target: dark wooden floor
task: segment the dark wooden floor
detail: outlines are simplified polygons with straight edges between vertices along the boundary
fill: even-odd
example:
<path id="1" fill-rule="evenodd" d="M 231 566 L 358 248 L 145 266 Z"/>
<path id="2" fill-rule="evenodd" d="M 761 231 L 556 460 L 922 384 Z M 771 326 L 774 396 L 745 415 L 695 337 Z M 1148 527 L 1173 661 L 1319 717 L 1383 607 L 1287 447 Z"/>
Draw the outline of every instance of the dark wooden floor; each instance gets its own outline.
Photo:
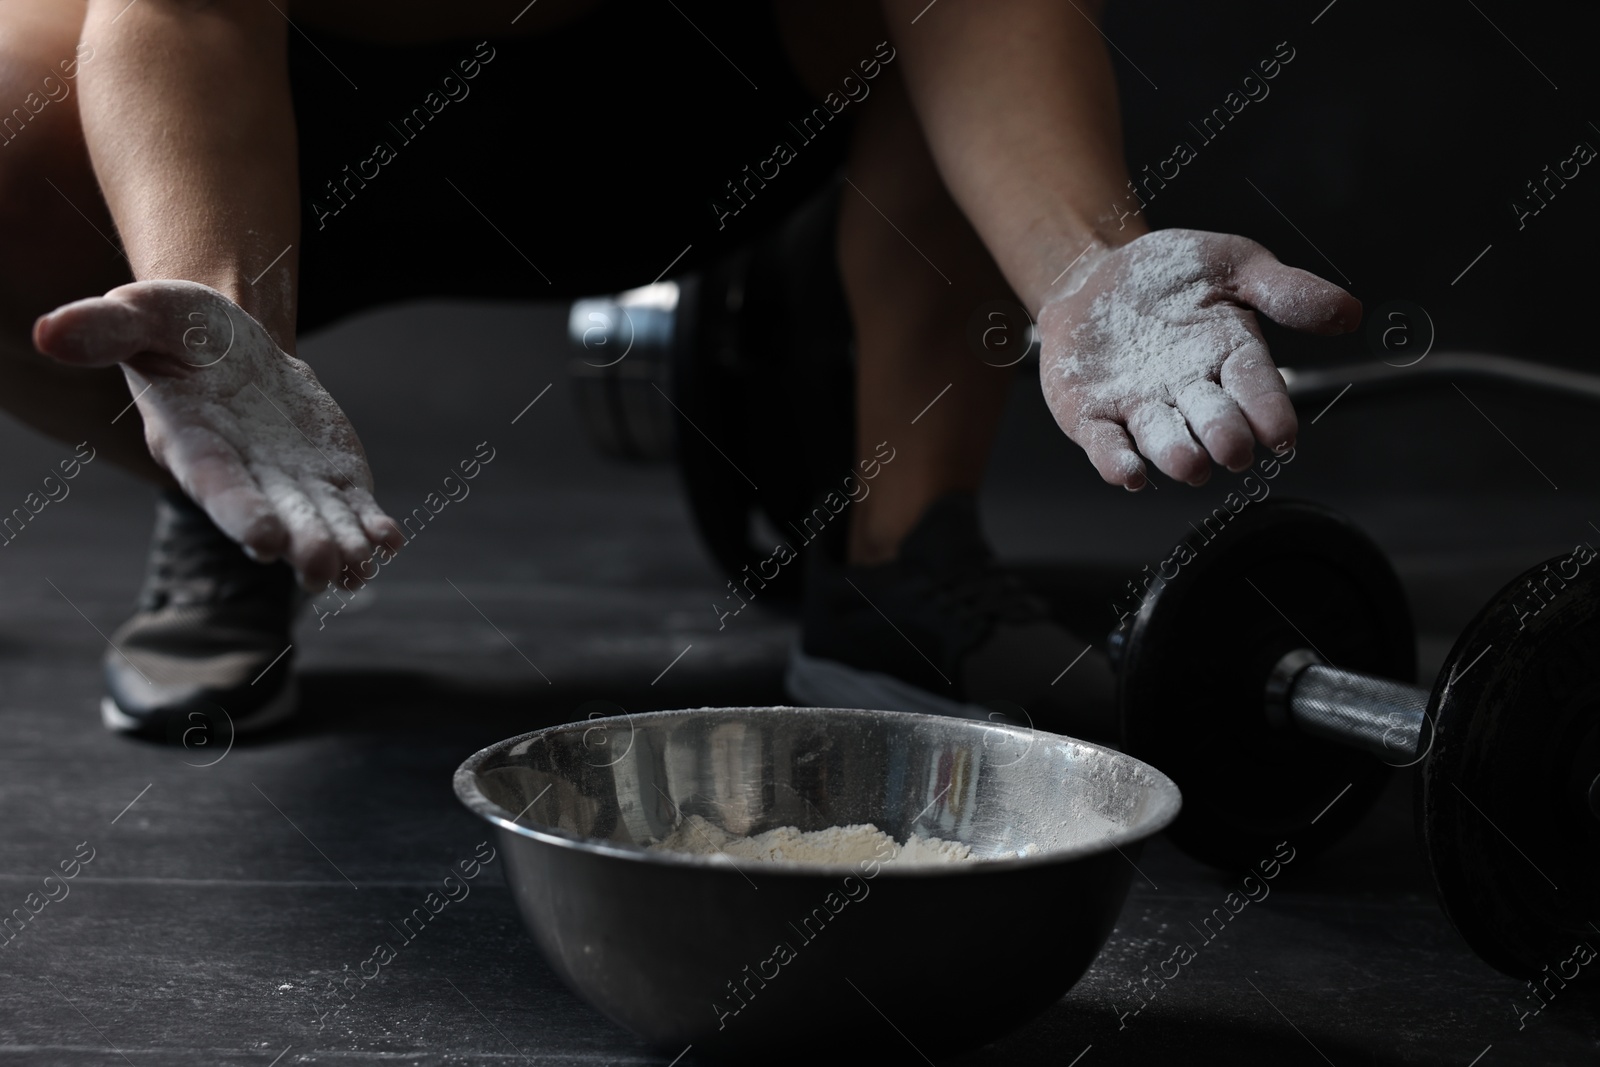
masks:
<path id="1" fill-rule="evenodd" d="M 338 1016 L 319 1022 L 319 990 L 357 964 L 486 834 L 450 793 L 450 771 L 475 748 L 516 732 L 581 716 L 586 701 L 609 700 L 629 709 L 781 701 L 780 666 L 792 629 L 781 616 L 746 612 L 719 632 L 711 605 L 722 585 L 695 543 L 669 470 L 609 468 L 589 453 L 574 422 L 553 335 L 557 309 L 430 308 L 363 321 L 309 346 L 309 357 L 364 430 L 386 503 L 405 509 L 486 438 L 497 459 L 350 610 L 297 633 L 307 712 L 295 726 L 231 751 L 131 743 L 98 726 L 100 638 L 124 617 L 138 581 L 149 517 L 149 494 L 98 462 L 0 554 L 0 911 L 16 906 L 85 841 L 95 857 L 0 956 L 0 1064 L 666 1063 L 561 988 L 523 933 L 495 864 Z M 1106 1065 L 1171 1063 L 1580 1065 L 1600 1062 L 1600 1022 L 1574 992 L 1519 1028 L 1515 1006 L 1524 989 L 1473 958 L 1434 905 L 1415 852 L 1404 776 L 1357 833 L 1321 862 L 1247 910 L 1139 1013 L 1128 986 L 1227 894 L 1231 882 L 1154 841 L 1114 935 L 1087 978 L 1032 1025 L 970 1058 L 972 1064 Z M 1348 402 L 1305 434 L 1293 492 L 1346 507 L 1397 555 L 1424 627 L 1423 659 L 1433 665 L 1476 602 L 1525 565 L 1573 544 L 1591 517 L 1580 494 L 1552 492 L 1469 407 L 1449 398 L 1425 410 L 1428 440 L 1399 405 Z M 1226 490 L 1167 488 L 1135 498 L 1099 491 L 1069 448 L 1051 438 L 1024 388 L 998 456 L 989 513 L 996 541 L 1013 557 L 1075 561 L 1103 574 L 1133 574 Z M 1574 443 L 1512 398 L 1499 398 L 1495 420 L 1558 481 L 1583 484 Z M 0 503 L 9 508 L 68 450 L 6 426 Z M 448 382 L 420 389 L 429 344 L 448 342 L 455 353 Z M 556 386 L 513 426 L 510 419 L 551 381 Z"/>

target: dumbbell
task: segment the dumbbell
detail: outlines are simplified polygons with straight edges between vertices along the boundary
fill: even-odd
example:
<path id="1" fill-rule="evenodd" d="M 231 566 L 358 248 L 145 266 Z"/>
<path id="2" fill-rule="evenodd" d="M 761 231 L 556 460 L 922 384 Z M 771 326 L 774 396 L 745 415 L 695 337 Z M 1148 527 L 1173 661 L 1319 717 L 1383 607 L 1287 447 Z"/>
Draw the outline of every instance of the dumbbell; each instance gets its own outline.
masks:
<path id="1" fill-rule="evenodd" d="M 1220 511 L 1159 566 L 1136 611 L 1112 634 L 1111 653 L 1119 674 L 1124 749 L 1169 774 L 1184 792 L 1184 810 L 1170 834 L 1184 851 L 1213 865 L 1242 868 L 1287 839 L 1303 854 L 1327 847 L 1355 824 L 1375 800 L 1392 766 L 1420 765 L 1415 800 L 1420 844 L 1444 911 L 1471 947 L 1496 969 L 1524 978 L 1570 957 L 1577 942 L 1600 939 L 1600 836 L 1600 561 L 1586 544 L 1526 571 L 1495 595 L 1459 636 L 1431 690 L 1415 687 L 1414 634 L 1403 589 L 1382 551 L 1348 520 L 1318 505 L 1277 501 L 1251 504 L 1236 514 Z"/>
<path id="2" fill-rule="evenodd" d="M 854 464 L 853 334 L 834 252 L 840 181 L 826 186 L 763 238 L 688 273 L 627 293 L 575 302 L 569 314 L 570 376 L 581 419 L 590 439 L 604 455 L 633 460 L 674 459 L 697 531 L 716 563 L 730 577 L 769 559 L 776 539 L 793 537 L 790 524 L 809 514 L 821 492 L 833 487 Z M 786 567 L 761 590 L 764 604 L 797 603 L 801 571 Z"/>

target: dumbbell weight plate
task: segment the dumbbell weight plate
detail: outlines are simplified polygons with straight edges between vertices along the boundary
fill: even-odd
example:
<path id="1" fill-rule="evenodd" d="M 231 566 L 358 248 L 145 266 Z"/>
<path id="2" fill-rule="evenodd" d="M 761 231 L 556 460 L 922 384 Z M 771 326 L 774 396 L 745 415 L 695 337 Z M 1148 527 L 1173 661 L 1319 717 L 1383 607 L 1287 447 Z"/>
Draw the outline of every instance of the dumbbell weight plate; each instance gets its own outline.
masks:
<path id="1" fill-rule="evenodd" d="M 1580 967 L 1572 957 L 1579 941 L 1600 950 L 1600 877 L 1600 820 L 1589 807 L 1588 789 L 1600 769 L 1600 559 L 1586 564 L 1564 590 L 1552 579 L 1545 607 L 1529 587 L 1529 579 L 1559 575 L 1563 556 L 1519 576 L 1485 606 L 1454 646 L 1442 673 L 1444 683 L 1434 702 L 1436 737 L 1417 785 L 1418 825 L 1425 854 L 1444 910 L 1473 949 L 1494 967 L 1513 976 L 1531 978 L 1545 968 L 1569 981 L 1575 972 L 1589 983 L 1600 981 L 1600 960 Z"/>
<path id="2" fill-rule="evenodd" d="M 1243 867 L 1271 854 L 1276 844 L 1288 839 L 1300 855 L 1315 853 L 1340 837 L 1361 818 L 1381 789 L 1389 768 L 1370 755 L 1271 726 L 1265 714 L 1264 686 L 1274 664 L 1288 651 L 1313 646 L 1335 667 L 1410 682 L 1415 674 L 1414 634 L 1404 591 L 1383 553 L 1364 533 L 1333 511 L 1308 503 L 1271 501 L 1249 505 L 1216 533 L 1216 522 L 1187 539 L 1195 553 L 1165 585 L 1155 586 L 1121 636 L 1118 654 L 1125 750 L 1172 776 L 1184 793 L 1184 811 L 1168 832 L 1182 849 L 1205 862 L 1228 868 Z"/>

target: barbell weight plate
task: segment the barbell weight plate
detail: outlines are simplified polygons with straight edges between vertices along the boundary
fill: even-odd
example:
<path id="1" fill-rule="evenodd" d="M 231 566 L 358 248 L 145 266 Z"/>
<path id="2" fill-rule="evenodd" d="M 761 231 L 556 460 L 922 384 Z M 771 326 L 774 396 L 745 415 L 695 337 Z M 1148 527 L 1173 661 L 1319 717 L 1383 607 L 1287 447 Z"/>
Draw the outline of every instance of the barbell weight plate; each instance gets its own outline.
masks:
<path id="1" fill-rule="evenodd" d="M 1183 811 L 1168 832 L 1183 850 L 1207 863 L 1234 870 L 1271 856 L 1278 842 L 1288 841 L 1300 855 L 1314 854 L 1342 836 L 1365 814 L 1385 782 L 1388 766 L 1364 752 L 1308 737 L 1268 723 L 1263 692 L 1272 666 L 1290 650 L 1311 647 L 1333 666 L 1408 682 L 1415 674 L 1415 638 L 1404 592 L 1384 553 L 1352 523 L 1327 508 L 1302 502 L 1276 501 L 1248 504 L 1235 515 L 1222 508 L 1186 540 L 1187 557 L 1177 546 L 1155 571 L 1166 579 L 1152 584 L 1137 612 L 1113 638 L 1118 647 L 1123 738 L 1126 750 L 1172 777 L 1183 792 Z"/>
<path id="2" fill-rule="evenodd" d="M 748 406 L 751 462 L 763 472 L 757 499 L 774 532 L 803 557 L 822 545 L 806 547 L 821 519 L 834 531 L 833 550 L 842 551 L 848 508 L 835 523 L 820 499 L 830 491 L 843 500 L 849 488 L 843 480 L 856 473 L 853 328 L 837 264 L 836 243 L 838 200 L 836 183 L 812 198 L 754 249 L 744 294 L 742 360 L 750 393 L 765 402 Z M 861 452 L 870 456 L 872 442 Z"/>
<path id="3" fill-rule="evenodd" d="M 757 481 L 771 482 L 776 475 L 752 463 L 752 408 L 759 413 L 771 400 L 752 391 L 739 349 L 743 342 L 738 303 L 743 291 L 749 255 L 743 254 L 714 263 L 702 276 L 682 279 L 678 330 L 672 349 L 672 388 L 676 429 L 675 457 L 692 519 L 706 547 L 728 581 L 739 582 L 747 573 L 757 573 L 772 554 L 772 546 L 758 546 L 752 538 L 754 517 L 759 504 Z M 768 606 L 796 601 L 802 584 L 798 567 L 781 568 L 761 589 L 761 598 Z"/>
<path id="4" fill-rule="evenodd" d="M 678 410 L 677 459 L 695 523 L 714 558 L 732 581 L 759 574 L 759 597 L 767 605 L 795 604 L 801 596 L 803 564 L 781 565 L 780 545 L 801 559 L 824 536 L 842 546 L 848 521 L 836 502 L 855 492 L 854 421 L 851 325 L 834 254 L 838 187 L 829 185 L 754 246 L 714 264 L 680 302 L 684 332 L 674 339 L 673 387 Z M 830 491 L 836 506 L 825 506 Z"/>
<path id="5" fill-rule="evenodd" d="M 1584 965 L 1578 945 L 1600 953 L 1600 869 L 1600 818 L 1590 806 L 1589 792 L 1600 769 L 1600 561 L 1588 548 L 1589 562 L 1579 565 L 1577 556 L 1558 557 L 1517 577 L 1485 606 L 1452 647 L 1433 701 L 1436 740 L 1416 785 L 1420 840 L 1443 908 L 1461 935 L 1487 963 L 1521 979 L 1557 976 L 1549 991 L 1574 978 L 1592 983 L 1600 979 L 1600 959 Z"/>
<path id="6" fill-rule="evenodd" d="M 605 457 L 628 461 L 655 461 L 672 457 L 675 414 L 663 393 L 670 388 L 671 349 L 678 326 L 678 299 L 682 291 L 676 282 L 665 282 L 628 293 L 574 301 L 569 312 L 568 336 L 572 351 L 568 364 L 568 376 L 580 423 L 592 445 Z"/>

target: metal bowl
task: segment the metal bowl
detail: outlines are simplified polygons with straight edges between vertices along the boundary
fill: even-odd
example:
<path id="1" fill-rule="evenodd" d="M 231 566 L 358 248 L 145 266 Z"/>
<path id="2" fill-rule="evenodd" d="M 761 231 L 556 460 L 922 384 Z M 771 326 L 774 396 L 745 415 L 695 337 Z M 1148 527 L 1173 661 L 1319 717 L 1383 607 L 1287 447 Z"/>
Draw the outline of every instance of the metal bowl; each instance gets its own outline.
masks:
<path id="1" fill-rule="evenodd" d="M 721 708 L 607 717 L 537 731 L 487 747 L 461 764 L 453 783 L 462 802 L 495 825 L 506 875 L 526 925 L 554 969 L 589 1003 L 664 1052 L 750 1062 L 853 1060 L 879 1054 L 945 1056 L 986 1043 L 1019 1026 L 1060 998 L 1086 971 L 1113 927 L 1130 884 L 1139 845 L 1178 815 L 1180 792 L 1170 779 L 1134 758 L 1094 744 L 1008 725 L 898 712 L 787 708 Z M 903 842 L 912 832 L 965 842 L 983 862 L 936 866 L 838 865 L 742 861 L 645 849 L 691 814 L 743 835 L 792 824 L 807 830 L 869 822 Z"/>

